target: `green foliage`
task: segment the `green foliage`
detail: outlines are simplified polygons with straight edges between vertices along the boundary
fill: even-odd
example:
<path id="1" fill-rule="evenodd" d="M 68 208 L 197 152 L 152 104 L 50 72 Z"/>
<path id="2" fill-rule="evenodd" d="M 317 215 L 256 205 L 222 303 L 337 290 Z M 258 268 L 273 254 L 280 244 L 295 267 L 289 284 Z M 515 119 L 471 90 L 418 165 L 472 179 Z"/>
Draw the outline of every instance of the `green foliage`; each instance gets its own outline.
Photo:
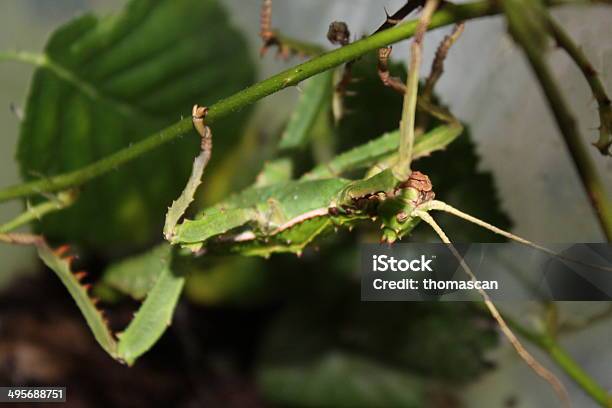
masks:
<path id="1" fill-rule="evenodd" d="M 90 14 L 78 18 L 57 29 L 47 43 L 44 56 L 46 63 L 36 70 L 30 89 L 20 136 L 18 155 L 22 176 L 28 180 L 50 176 L 79 168 L 131 144 L 172 123 L 188 112 L 194 102 L 211 103 L 241 89 L 254 80 L 254 72 L 243 37 L 230 26 L 226 14 L 215 0 L 132 0 L 120 15 L 100 19 Z M 179 141 L 86 185 L 77 204 L 68 210 L 48 217 L 40 223 L 38 230 L 53 240 L 75 241 L 99 248 L 140 245 L 157 237 L 166 204 L 176 195 L 189 172 L 189 163 L 198 142 L 197 136 Z M 219 142 L 215 147 L 220 154 L 228 147 L 241 129 L 245 113 L 215 124 Z"/>
<path id="2" fill-rule="evenodd" d="M 332 71 L 326 71 L 308 80 L 300 96 L 298 103 L 295 108 L 283 133 L 278 147 L 282 150 L 293 149 L 303 146 L 309 136 L 317 118 L 321 112 L 325 111 L 329 108 L 329 104 L 332 93 Z"/>
<path id="3" fill-rule="evenodd" d="M 133 0 L 123 15 L 102 20 L 86 15 L 55 32 L 45 51 L 46 64 L 36 72 L 22 132 L 19 155 L 24 174 L 32 170 L 49 175 L 80 167 L 168 124 L 195 100 L 219 98 L 252 78 L 249 64 L 236 63 L 245 51 L 239 36 L 228 28 L 225 17 L 214 1 L 181 0 L 176 2 Z M 319 237 L 341 227 L 379 216 L 387 237 L 398 238 L 410 232 L 417 222 L 400 225 L 395 216 L 416 199 L 388 169 L 398 148 L 397 122 L 402 98 L 380 84 L 370 55 L 354 65 L 354 75 L 363 79 L 350 89 L 359 95 L 346 101 L 349 113 L 335 130 L 341 147 L 352 148 L 309 171 L 298 180 L 291 180 L 297 162 L 285 156 L 267 163 L 253 185 L 201 211 L 191 220 L 181 220 L 194 198 L 211 152 L 204 150 L 196 159 L 186 189 L 168 211 L 164 234 L 169 241 L 195 251 L 205 246 L 207 251 L 266 256 L 276 252 L 300 252 Z M 172 248 L 166 244 L 108 267 L 100 284 L 144 302 L 129 325 L 115 338 L 65 261 L 48 250 L 40 255 L 60 277 L 79 306 L 98 342 L 112 357 L 130 364 L 154 345 L 168 326 L 184 285 L 186 271 L 195 271 L 193 297 L 208 304 L 231 299 L 256 286 L 262 294 L 269 277 L 257 276 L 257 263 L 222 266 L 194 261 L 179 263 Z M 159 224 L 160 213 L 157 206 L 166 205 L 175 183 L 186 178 L 190 153 L 198 137 L 124 168 L 126 173 L 111 174 L 87 185 L 76 207 L 69 211 L 43 220 L 41 230 L 51 238 L 72 239 L 99 248 L 147 242 Z M 333 328 L 338 320 L 385 335 L 362 342 L 343 338 L 342 333 L 322 331 L 334 341 L 322 343 L 324 352 L 316 363 L 298 367 L 280 364 L 262 372 L 266 384 L 287 380 L 287 391 L 295 387 L 290 381 L 300 381 L 336 384 L 310 401 L 336 402 L 323 394 L 338 389 L 338 395 L 354 394 L 353 384 L 341 382 L 346 369 L 366 374 L 370 369 L 379 372 L 372 401 L 363 394 L 356 399 L 382 406 L 391 402 L 404 406 L 418 405 L 421 397 L 421 383 L 390 366 L 421 372 L 432 363 L 428 360 L 418 365 L 419 358 L 432 356 L 403 345 L 408 339 L 399 332 L 392 353 L 377 355 L 385 364 L 377 364 L 369 359 L 378 350 L 392 350 L 378 340 L 389 341 L 389 328 L 370 315 L 377 308 L 348 304 L 343 315 L 325 312 Z M 312 136 L 319 131 L 329 132 L 332 72 L 325 72 L 308 81 L 277 147 L 282 154 L 320 141 Z M 415 159 L 444 149 L 462 133 L 461 125 L 438 126 L 416 139 Z M 447 358 L 470 375 L 480 372 L 482 345 L 466 356 L 454 351 L 455 360 Z M 421 327 L 432 323 L 432 333 L 448 326 L 458 333 L 463 326 L 453 326 L 444 314 L 429 315 L 427 307 L 421 314 Z M 215 157 L 223 155 L 229 129 L 239 129 L 240 119 L 229 126 L 214 122 Z M 232 53 L 220 63 L 213 38 L 221 32 Z M 358 354 L 328 353 L 330 345 L 352 343 Z M 477 338 L 469 326 L 460 341 L 488 345 L 485 337 Z M 378 207 L 358 201 L 375 197 L 388 201 Z M 63 154 L 60 160 L 50 160 L 51 146 Z M 342 173 L 362 174 L 357 180 L 341 178 Z M 155 41 L 160 25 L 165 25 L 163 39 Z M 445 379 L 458 379 L 444 366 Z M 468 155 L 471 170 L 475 169 L 476 158 Z M 232 81 L 213 81 L 221 73 Z M 244 268 L 244 273 L 227 273 L 231 268 Z M 66 108 L 60 111 L 57 106 L 67 100 Z M 458 179 L 470 176 L 457 170 Z M 291 392 L 278 400 L 291 400 Z M 445 343 L 438 346 L 449 350 L 453 347 Z M 407 337 L 416 335 L 406 327 Z M 436 378 L 441 373 L 424 372 Z M 224 63 L 235 68 L 226 72 Z M 336 304 L 328 299 L 325 307 Z M 383 101 L 372 106 L 371 100 Z"/>
<path id="4" fill-rule="evenodd" d="M 351 84 L 348 90 L 355 94 L 344 99 L 346 113 L 338 125 L 337 133 L 338 141 L 338 150 L 343 151 L 371 140 L 374 136 L 394 131 L 399 128 L 403 97 L 391 89 L 382 85 L 377 73 L 377 52 L 367 54 L 355 62 L 352 68 L 352 75 L 357 81 Z M 405 78 L 405 69 L 402 64 L 390 63 L 390 70 L 393 75 Z"/>
<path id="5" fill-rule="evenodd" d="M 259 374 L 258 382 L 263 394 L 275 403 L 296 407 L 370 408 L 381 407 L 415 408 L 424 406 L 425 396 L 425 388 L 422 381 L 418 377 L 381 364 L 373 360 L 341 352 L 330 352 L 319 356 L 311 361 L 293 365 L 273 365 L 264 367 Z"/>
<path id="6" fill-rule="evenodd" d="M 262 355 L 262 367 L 269 365 L 299 366 L 304 362 L 333 350 L 348 351 L 426 378 L 458 383 L 471 381 L 491 367 L 484 357 L 485 352 L 497 344 L 497 336 L 489 317 L 482 311 L 469 304 L 368 302 L 359 302 L 358 297 L 358 286 L 347 285 L 348 272 L 346 276 L 342 280 L 334 281 L 338 286 L 336 290 L 320 291 L 314 285 L 302 282 L 286 284 L 288 290 L 296 290 L 298 283 L 305 286 L 300 297 L 291 301 L 290 306 L 274 321 L 263 344 Z M 326 279 L 319 273 L 309 278 L 323 284 Z M 317 297 L 317 306 L 304 307 L 311 297 Z M 336 248 L 333 256 L 341 256 L 342 250 Z M 310 265 L 313 271 L 318 267 Z"/>
<path id="7" fill-rule="evenodd" d="M 337 176 L 352 171 L 370 167 L 396 153 L 399 145 L 399 130 L 385 134 L 362 145 L 338 155 L 328 162 L 317 166 L 303 176 L 302 179 L 313 179 Z M 413 160 L 428 156 L 435 151 L 442 150 L 462 133 L 462 127 L 440 126 L 427 133 L 418 138 L 415 142 L 413 153 Z"/>
<path id="8" fill-rule="evenodd" d="M 185 287 L 185 296 L 191 301 L 198 304 L 219 306 L 236 305 L 252 305 L 268 301 L 274 287 L 270 265 L 260 259 L 251 257 L 229 256 L 218 257 L 210 255 L 192 261 L 189 269 L 189 273 Z"/>
<path id="9" fill-rule="evenodd" d="M 146 253 L 122 260 L 109 266 L 104 272 L 102 276 L 101 283 L 110 287 L 137 300 L 142 300 L 151 291 L 163 269 L 164 264 L 168 262 L 171 250 L 170 244 L 161 244 Z"/>
<path id="10" fill-rule="evenodd" d="M 257 187 L 263 187 L 279 183 L 290 181 L 292 178 L 293 165 L 291 160 L 287 158 L 282 158 L 267 162 L 266 162 L 257 177 L 254 186 Z"/>

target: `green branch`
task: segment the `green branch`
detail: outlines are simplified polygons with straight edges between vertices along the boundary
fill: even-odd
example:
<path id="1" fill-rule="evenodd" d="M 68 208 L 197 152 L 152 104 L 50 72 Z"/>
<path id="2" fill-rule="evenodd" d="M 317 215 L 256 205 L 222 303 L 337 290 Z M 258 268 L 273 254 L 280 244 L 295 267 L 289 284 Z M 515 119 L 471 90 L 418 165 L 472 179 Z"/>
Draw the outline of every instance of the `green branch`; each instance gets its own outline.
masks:
<path id="1" fill-rule="evenodd" d="M 548 23 L 544 14 L 533 2 L 528 9 L 517 0 L 503 2 L 511 33 L 516 41 L 522 48 L 537 78 L 550 106 L 568 151 L 577 170 L 584 188 L 598 219 L 607 241 L 612 241 L 612 206 L 608 200 L 603 183 L 581 137 L 575 120 L 562 94 L 555 81 L 548 65 L 544 57 L 546 34 L 545 30 Z"/>
<path id="2" fill-rule="evenodd" d="M 572 39 L 552 17 L 553 16 L 547 15 L 548 21 L 551 32 L 558 45 L 563 48 L 576 64 L 583 74 L 598 104 L 598 109 L 600 120 L 600 136 L 598 141 L 592 144 L 604 155 L 610 155 L 610 147 L 612 144 L 612 104 L 608 96 L 601 80 L 597 72 L 587 58 L 583 51 L 574 43 Z"/>
<path id="3" fill-rule="evenodd" d="M 267 96 L 322 72 L 353 60 L 367 53 L 411 37 L 415 32 L 419 20 L 413 20 L 389 29 L 385 30 L 341 48 L 328 52 L 258 83 L 211 106 L 206 122 L 211 124 L 217 119 L 232 113 Z M 141 141 L 77 170 L 42 179 L 8 187 L 0 191 L 0 202 L 47 192 L 54 192 L 81 185 L 129 162 L 164 144 L 191 132 L 192 126 L 190 118 L 186 118 L 152 135 Z M 461 21 L 478 18 L 499 13 L 501 9 L 489 0 L 483 0 L 455 6 L 450 5 L 434 14 L 428 29 L 434 29 Z M 0 59 L 16 59 L 38 65 L 46 63 L 32 54 L 15 53 L 11 56 L 5 53 Z M 548 4 L 553 5 L 573 3 L 592 3 L 585 0 L 550 0 Z"/>
<path id="4" fill-rule="evenodd" d="M 0 226 L 0 234 L 9 232 L 34 220 L 40 219 L 48 213 L 61 210 L 73 204 L 77 197 L 77 192 L 73 190 L 59 192 L 56 196 L 52 197 L 47 201 L 39 204 L 33 207 L 28 207 L 25 212 L 22 213 L 12 220 Z"/>
<path id="5" fill-rule="evenodd" d="M 516 321 L 503 315 L 507 322 L 513 329 L 523 337 L 546 352 L 553 361 L 570 377 L 595 401 L 604 408 L 612 408 L 612 396 L 587 373 L 583 370 L 561 345 L 556 340 L 551 334 L 539 333 L 527 328 Z"/>
<path id="6" fill-rule="evenodd" d="M 413 36 L 419 21 L 413 20 L 321 55 L 260 82 L 211 106 L 207 118 L 207 123 L 211 124 L 216 120 L 283 89 L 295 85 L 308 78 L 352 60 L 377 49 Z M 46 192 L 54 192 L 81 185 L 137 158 L 151 150 L 188 133 L 192 130 L 191 117 L 182 120 L 150 136 L 143 140 L 82 168 L 74 171 L 6 188 L 0 191 L 0 202 L 16 198 L 30 196 Z M 457 6 L 447 7 L 433 15 L 429 28 L 434 29 L 463 20 L 472 19 L 498 13 L 500 9 L 488 1 L 478 1 Z"/>

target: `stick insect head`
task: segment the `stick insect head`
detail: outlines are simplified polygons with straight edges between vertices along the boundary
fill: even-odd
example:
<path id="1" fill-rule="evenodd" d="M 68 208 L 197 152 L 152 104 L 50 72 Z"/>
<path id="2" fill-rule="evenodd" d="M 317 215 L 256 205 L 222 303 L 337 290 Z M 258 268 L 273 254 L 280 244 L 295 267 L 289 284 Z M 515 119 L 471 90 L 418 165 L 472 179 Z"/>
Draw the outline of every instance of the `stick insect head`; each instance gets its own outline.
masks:
<path id="1" fill-rule="evenodd" d="M 410 233 L 415 226 L 419 223 L 420 219 L 411 215 L 416 207 L 428 201 L 433 200 L 435 196 L 431 182 L 428 176 L 418 171 L 413 171 L 405 182 L 399 185 L 395 195 L 386 199 L 382 204 L 379 212 L 382 223 L 382 233 L 381 242 L 392 243 Z"/>

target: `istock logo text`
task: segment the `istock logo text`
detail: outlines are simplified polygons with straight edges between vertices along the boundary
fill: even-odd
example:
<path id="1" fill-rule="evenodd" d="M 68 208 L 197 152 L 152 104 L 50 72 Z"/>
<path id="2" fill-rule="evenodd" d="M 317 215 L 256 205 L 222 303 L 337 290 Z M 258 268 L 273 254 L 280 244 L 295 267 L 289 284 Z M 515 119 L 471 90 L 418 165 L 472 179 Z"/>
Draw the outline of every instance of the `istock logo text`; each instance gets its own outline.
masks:
<path id="1" fill-rule="evenodd" d="M 373 255 L 373 271 L 378 271 L 382 272 L 389 271 L 399 271 L 403 272 L 410 271 L 433 271 L 429 265 L 433 260 L 433 258 L 427 259 L 425 255 L 421 255 L 419 259 L 413 259 L 409 260 L 405 259 L 399 259 L 399 260 L 392 256 L 382 255 Z"/>

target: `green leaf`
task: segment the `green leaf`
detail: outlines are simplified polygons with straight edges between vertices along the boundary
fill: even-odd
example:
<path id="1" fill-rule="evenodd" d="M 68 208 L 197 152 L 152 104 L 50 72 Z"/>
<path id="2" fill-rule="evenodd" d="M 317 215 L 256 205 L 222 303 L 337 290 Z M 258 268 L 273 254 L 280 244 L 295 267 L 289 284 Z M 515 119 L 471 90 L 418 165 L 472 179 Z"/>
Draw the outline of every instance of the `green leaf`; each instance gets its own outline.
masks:
<path id="1" fill-rule="evenodd" d="M 185 294 L 189 301 L 206 305 L 239 305 L 250 306 L 265 299 L 271 291 L 271 287 L 274 283 L 271 270 L 263 260 L 251 257 L 230 256 L 224 257 L 205 256 L 195 259 L 190 263 L 191 267 L 185 287 Z"/>
<path id="2" fill-rule="evenodd" d="M 489 317 L 486 313 L 470 304 L 378 302 L 359 302 L 359 286 L 351 283 L 353 272 L 351 265 L 339 264 L 333 269 L 337 279 L 330 279 L 330 258 L 341 257 L 349 252 L 349 248 L 337 246 L 309 264 L 293 266 L 297 273 L 308 273 L 307 280 L 292 276 L 276 283 L 283 286 L 286 299 L 289 304 L 270 325 L 268 332 L 262 343 L 261 360 L 264 366 L 284 366 L 299 365 L 306 361 L 312 361 L 332 351 L 346 352 L 375 359 L 381 364 L 392 366 L 427 378 L 466 384 L 491 368 L 485 354 L 497 344 L 497 335 Z M 321 285 L 332 280 L 334 287 L 322 289 Z M 351 248 L 353 260 L 359 254 Z"/>
<path id="3" fill-rule="evenodd" d="M 162 335 L 171 322 L 173 313 L 183 288 L 185 278 L 177 274 L 173 269 L 171 252 L 168 251 L 167 256 L 155 265 L 158 269 L 158 278 L 148 294 L 145 300 L 124 332 L 118 334 L 119 342 L 116 356 L 131 366 L 137 358 L 151 348 Z"/>
<path id="4" fill-rule="evenodd" d="M 154 286 L 170 256 L 171 246 L 168 244 L 160 244 L 160 245 L 145 253 L 121 261 L 111 265 L 104 271 L 101 282 L 124 294 L 128 295 L 137 300 L 143 300 Z"/>
<path id="5" fill-rule="evenodd" d="M 382 365 L 376 361 L 345 353 L 330 352 L 308 362 L 299 364 L 265 366 L 260 371 L 258 382 L 263 394 L 274 403 L 291 406 L 310 407 L 358 408 L 393 407 L 422 407 L 425 399 L 425 388 L 422 380 L 408 373 Z"/>
<path id="6" fill-rule="evenodd" d="M 241 89 L 254 80 L 254 71 L 244 39 L 229 23 L 227 15 L 216 0 L 131 0 L 121 14 L 105 18 L 85 14 L 54 31 L 46 46 L 40 67 L 35 71 L 27 101 L 17 154 L 23 178 L 29 180 L 74 170 L 129 145 L 189 114 L 191 106 L 196 102 L 202 105 L 210 104 Z M 177 195 L 189 173 L 191 161 L 200 138 L 194 133 L 193 137 L 187 137 L 86 185 L 78 202 L 71 209 L 45 218 L 37 229 L 52 240 L 75 241 L 98 249 L 147 243 L 158 236 L 166 206 Z M 215 123 L 216 155 L 222 155 L 240 133 L 247 112 Z"/>
<path id="7" fill-rule="evenodd" d="M 298 103 L 291 116 L 279 144 L 279 149 L 284 150 L 297 148 L 303 146 L 310 134 L 310 132 L 320 112 L 329 107 L 329 104 L 332 92 L 332 84 L 333 71 L 329 70 L 315 76 L 308 80 L 299 99 Z"/>
<path id="8" fill-rule="evenodd" d="M 254 186 L 257 187 L 261 187 L 289 181 L 292 177 L 293 166 L 291 160 L 288 158 L 281 158 L 265 163 L 263 168 L 256 178 Z"/>
<path id="9" fill-rule="evenodd" d="M 349 171 L 366 168 L 375 164 L 388 156 L 396 153 L 399 145 L 399 130 L 384 134 L 376 139 L 370 141 L 365 144 L 354 148 L 337 156 L 328 162 L 317 166 L 303 176 L 302 179 L 309 180 L 337 176 Z M 413 156 L 414 160 L 428 155 L 435 151 L 443 149 L 460 135 L 463 129 L 457 126 L 440 126 L 417 138 L 414 145 Z"/>
<path id="10" fill-rule="evenodd" d="M 352 68 L 352 77 L 358 81 L 350 84 L 348 90 L 355 95 L 344 97 L 345 114 L 338 124 L 337 135 L 338 151 L 345 151 L 352 147 L 363 144 L 377 136 L 394 131 L 399 127 L 403 98 L 399 93 L 383 85 L 376 72 L 377 60 L 377 52 L 367 54 L 356 62 Z M 405 68 L 400 64 L 391 63 L 390 68 L 392 75 L 405 78 Z"/>

